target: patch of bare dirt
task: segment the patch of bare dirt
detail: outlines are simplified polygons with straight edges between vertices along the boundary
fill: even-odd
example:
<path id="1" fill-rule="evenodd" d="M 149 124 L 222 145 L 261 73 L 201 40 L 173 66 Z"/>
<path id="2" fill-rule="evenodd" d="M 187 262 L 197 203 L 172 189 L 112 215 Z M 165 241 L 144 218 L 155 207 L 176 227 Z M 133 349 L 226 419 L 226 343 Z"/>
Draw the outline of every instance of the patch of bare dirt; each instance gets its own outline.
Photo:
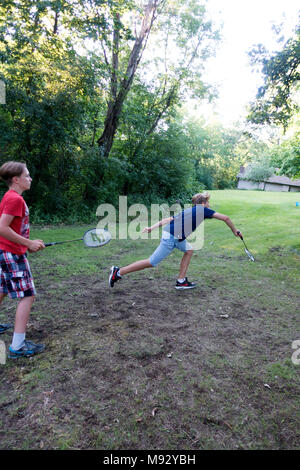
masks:
<path id="1" fill-rule="evenodd" d="M 28 336 L 36 342 L 46 342 L 47 350 L 39 356 L 0 368 L 1 385 L 0 408 L 2 417 L 1 448 L 70 449 L 242 449 L 261 448 L 292 449 L 298 446 L 296 412 L 297 383 L 291 370 L 290 380 L 279 377 L 266 387 L 268 365 L 274 363 L 274 351 L 278 360 L 286 358 L 286 338 L 283 332 L 273 333 L 265 326 L 271 312 L 249 302 L 248 296 L 234 295 L 221 289 L 222 275 L 216 273 L 214 282 L 190 291 L 179 292 L 174 289 L 172 280 L 149 278 L 145 273 L 140 275 L 138 283 L 126 278 L 110 290 L 106 281 L 96 281 L 94 276 L 67 280 L 59 286 L 65 295 L 56 294 L 57 284 L 49 285 L 45 291 L 41 290 L 30 321 Z"/>

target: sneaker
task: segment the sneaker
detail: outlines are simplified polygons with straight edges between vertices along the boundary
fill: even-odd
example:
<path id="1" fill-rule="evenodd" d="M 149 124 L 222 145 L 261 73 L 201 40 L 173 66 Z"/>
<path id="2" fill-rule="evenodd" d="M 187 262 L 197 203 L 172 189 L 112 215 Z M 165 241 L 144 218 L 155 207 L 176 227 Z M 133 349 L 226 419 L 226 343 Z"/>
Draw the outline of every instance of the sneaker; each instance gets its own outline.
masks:
<path id="1" fill-rule="evenodd" d="M 114 286 L 114 283 L 121 279 L 121 275 L 117 273 L 119 273 L 119 268 L 113 265 L 110 271 L 109 282 L 109 286 L 112 287 Z"/>
<path id="2" fill-rule="evenodd" d="M 45 345 L 43 344 L 36 344 L 30 341 L 25 340 L 23 347 L 17 350 L 12 349 L 11 345 L 9 348 L 8 357 L 10 358 L 29 357 L 40 353 L 45 350 Z"/>
<path id="3" fill-rule="evenodd" d="M 185 278 L 185 280 L 181 282 L 180 282 L 177 280 L 175 288 L 179 290 L 182 289 L 191 289 L 196 287 L 196 284 L 192 282 L 189 282 L 187 278 Z"/>
<path id="4" fill-rule="evenodd" d="M 10 328 L 14 327 L 13 326 L 13 324 L 0 324 L 0 334 L 2 334 Z"/>

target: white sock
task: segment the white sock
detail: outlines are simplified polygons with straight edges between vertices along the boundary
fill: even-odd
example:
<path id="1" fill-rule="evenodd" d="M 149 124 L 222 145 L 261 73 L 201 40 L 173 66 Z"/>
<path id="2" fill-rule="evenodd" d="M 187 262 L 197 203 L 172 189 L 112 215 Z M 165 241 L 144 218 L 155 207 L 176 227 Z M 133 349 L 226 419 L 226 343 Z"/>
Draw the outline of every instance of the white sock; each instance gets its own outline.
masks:
<path id="1" fill-rule="evenodd" d="M 180 282 L 181 283 L 185 281 L 185 278 L 181 279 L 177 279 L 179 283 Z"/>
<path id="2" fill-rule="evenodd" d="M 119 278 L 123 278 L 122 277 L 120 273 L 120 270 L 117 271 L 117 275 Z"/>
<path id="3" fill-rule="evenodd" d="M 21 348 L 24 344 L 25 338 L 25 333 L 14 333 L 13 336 L 13 338 L 11 346 L 13 350 L 17 350 Z"/>

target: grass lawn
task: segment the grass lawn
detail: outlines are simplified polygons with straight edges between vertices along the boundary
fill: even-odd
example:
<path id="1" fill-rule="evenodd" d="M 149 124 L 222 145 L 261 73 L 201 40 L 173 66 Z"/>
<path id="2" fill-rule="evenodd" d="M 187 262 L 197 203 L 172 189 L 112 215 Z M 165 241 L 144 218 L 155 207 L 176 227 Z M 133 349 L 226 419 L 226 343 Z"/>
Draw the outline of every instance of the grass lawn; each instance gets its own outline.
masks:
<path id="1" fill-rule="evenodd" d="M 246 244 L 255 257 L 255 262 L 248 261 L 242 241 L 235 237 L 223 222 L 215 220 L 204 221 L 204 247 L 193 254 L 188 275 L 198 286 L 190 291 L 178 292 L 173 288 L 182 254 L 175 252 L 156 268 L 128 275 L 112 289 L 108 289 L 108 271 L 113 264 L 120 266 L 150 256 L 158 244 L 156 240 L 113 240 L 102 248 L 85 248 L 81 242 L 51 247 L 29 257 L 38 293 L 30 319 L 27 336 L 35 342 L 45 342 L 47 349 L 39 356 L 0 364 L 0 406 L 2 422 L 0 437 L 0 449 L 162 449 L 207 450 L 216 449 L 299 449 L 299 389 L 300 367 L 292 361 L 293 341 L 300 340 L 299 321 L 300 289 L 300 208 L 294 204 L 300 200 L 300 194 L 233 190 L 211 192 L 211 208 L 230 217 L 243 234 Z M 58 227 L 32 227 L 31 236 L 48 242 L 80 237 L 89 226 L 62 226 Z M 16 302 L 6 299 L 1 306 L 0 322 L 14 321 Z M 0 338 L 8 347 L 11 336 L 9 332 Z"/>

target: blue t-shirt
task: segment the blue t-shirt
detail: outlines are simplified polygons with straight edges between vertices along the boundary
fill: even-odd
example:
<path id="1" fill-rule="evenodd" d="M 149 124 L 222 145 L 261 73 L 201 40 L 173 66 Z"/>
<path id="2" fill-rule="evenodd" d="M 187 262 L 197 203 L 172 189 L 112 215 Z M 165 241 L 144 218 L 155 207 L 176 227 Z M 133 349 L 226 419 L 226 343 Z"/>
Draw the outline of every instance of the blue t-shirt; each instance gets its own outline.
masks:
<path id="1" fill-rule="evenodd" d="M 201 205 L 196 205 L 192 207 L 185 210 L 173 217 L 172 221 L 164 227 L 164 231 L 168 232 L 180 241 L 185 240 L 200 224 L 204 219 L 208 218 L 212 218 L 215 211 L 211 209 L 205 207 Z"/>

